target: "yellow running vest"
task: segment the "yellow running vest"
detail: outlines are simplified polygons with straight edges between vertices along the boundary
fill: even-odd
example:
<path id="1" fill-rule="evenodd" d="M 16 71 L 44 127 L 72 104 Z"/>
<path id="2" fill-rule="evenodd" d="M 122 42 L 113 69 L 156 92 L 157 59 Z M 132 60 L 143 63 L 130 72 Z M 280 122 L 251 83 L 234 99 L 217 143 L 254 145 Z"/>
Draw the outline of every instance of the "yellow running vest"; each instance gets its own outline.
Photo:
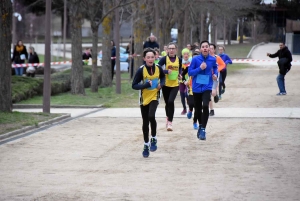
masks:
<path id="1" fill-rule="evenodd" d="M 157 89 L 158 84 L 160 84 L 159 75 L 160 72 L 158 67 L 159 66 L 155 65 L 155 71 L 153 75 L 151 75 L 149 74 L 146 66 L 143 66 L 143 83 L 149 82 L 147 81 L 150 80 L 152 81 L 152 87 L 147 88 L 140 91 L 140 105 L 144 105 L 142 106 L 148 105 L 151 101 L 155 100 L 159 101 L 160 97 L 160 90 Z"/>
<path id="2" fill-rule="evenodd" d="M 176 60 L 173 62 L 171 62 L 170 58 L 169 60 L 169 56 L 166 56 L 166 70 L 172 69 L 170 70 L 174 71 L 178 71 L 178 75 L 179 73 L 179 59 L 176 55 Z M 165 86 L 170 87 L 174 87 L 179 86 L 179 84 L 178 79 L 174 80 L 170 80 L 168 76 L 168 74 L 166 74 L 166 81 Z"/>

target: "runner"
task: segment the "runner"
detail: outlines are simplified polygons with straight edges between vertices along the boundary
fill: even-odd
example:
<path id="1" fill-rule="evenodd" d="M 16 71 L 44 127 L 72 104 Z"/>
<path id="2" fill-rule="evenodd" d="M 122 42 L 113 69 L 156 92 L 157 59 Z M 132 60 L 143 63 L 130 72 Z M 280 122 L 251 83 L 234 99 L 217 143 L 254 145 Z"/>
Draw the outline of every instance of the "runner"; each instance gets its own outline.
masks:
<path id="1" fill-rule="evenodd" d="M 206 126 L 208 121 L 209 115 L 209 109 L 208 107 L 212 90 L 213 80 L 217 80 L 218 70 L 216 62 L 216 58 L 209 55 L 209 41 L 202 41 L 200 45 L 201 51 L 200 55 L 193 58 L 188 70 L 189 76 L 193 76 L 192 85 L 192 91 L 193 91 L 195 107 L 199 124 L 199 128 L 197 133 L 197 137 L 201 140 L 206 140 Z M 213 75 L 212 73 L 213 70 Z"/>
<path id="2" fill-rule="evenodd" d="M 159 58 L 159 54 L 160 56 L 159 52 L 160 52 L 158 48 L 154 48 L 154 50 L 156 54 L 155 55 L 155 59 L 154 63 L 157 64 L 158 64 L 160 59 Z"/>
<path id="3" fill-rule="evenodd" d="M 179 87 L 180 94 L 181 98 L 181 102 L 183 107 L 183 112 L 182 110 L 181 115 L 185 115 L 187 112 L 186 104 L 186 100 L 188 97 L 187 90 L 187 86 L 181 80 Z M 182 70 L 184 71 L 189 65 L 191 61 L 191 58 L 189 58 L 189 49 L 185 48 L 182 51 Z"/>
<path id="4" fill-rule="evenodd" d="M 177 50 L 177 45 L 172 42 L 168 44 L 168 55 L 164 57 L 163 56 L 159 62 L 160 67 L 165 65 L 166 70 L 163 71 L 166 75 L 166 81 L 165 86 L 162 87 L 162 90 L 165 103 L 165 110 L 167 118 L 167 121 L 166 126 L 168 131 L 173 131 L 172 124 L 175 109 L 174 102 L 178 92 L 179 88 L 178 78 L 180 78 L 181 77 L 180 72 L 181 72 L 182 60 L 178 57 L 176 56 Z"/>
<path id="5" fill-rule="evenodd" d="M 161 52 L 161 56 L 167 56 L 167 52 L 169 52 L 167 50 L 168 46 L 166 45 L 164 45 L 164 51 Z"/>
<path id="6" fill-rule="evenodd" d="M 192 76 L 188 76 L 188 79 L 185 79 L 188 72 L 188 70 L 189 66 L 184 70 L 183 71 L 182 76 L 185 84 L 188 88 L 188 102 L 189 110 L 187 114 L 187 118 L 190 119 L 192 118 L 192 113 L 193 111 L 194 110 L 194 114 L 193 121 L 193 127 L 196 131 L 198 128 L 197 120 L 197 116 L 196 109 L 195 111 L 194 108 L 194 99 L 192 89 Z M 196 52 L 192 55 L 195 56 L 196 56 L 200 54 Z"/>
<path id="7" fill-rule="evenodd" d="M 144 139 L 144 149 L 142 153 L 143 157 L 148 157 L 150 153 L 149 152 L 149 147 L 152 152 L 157 150 L 157 140 L 156 133 L 157 125 L 155 117 L 156 110 L 159 103 L 159 100 L 161 96 L 160 88 L 164 86 L 165 82 L 165 75 L 161 67 L 155 64 L 154 65 L 155 56 L 155 52 L 152 48 L 148 48 L 143 52 L 143 56 L 145 64 L 140 67 L 136 73 L 132 84 L 132 88 L 136 90 L 140 90 L 140 106 L 143 123 L 142 127 Z M 149 121 L 151 126 L 151 140 L 149 143 Z"/>
<path id="8" fill-rule="evenodd" d="M 216 46 L 215 44 L 210 44 L 209 53 L 211 56 L 215 57 L 217 62 L 218 68 L 218 79 L 213 81 L 212 95 L 214 98 L 214 102 L 217 103 L 219 101 L 218 90 L 219 83 L 222 79 L 220 72 L 222 70 L 226 67 L 225 63 L 224 62 L 221 58 L 221 57 L 215 54 Z M 209 103 L 210 110 L 211 109 L 209 114 L 210 116 L 214 116 L 213 102 L 211 100 Z"/>
<path id="9" fill-rule="evenodd" d="M 220 82 L 219 89 L 219 98 L 221 101 L 221 94 L 224 94 L 225 92 L 225 81 L 227 74 L 227 66 L 228 64 L 232 64 L 232 60 L 230 58 L 226 53 L 225 55 L 225 47 L 223 46 L 219 46 L 218 51 L 219 49 L 219 55 L 222 59 L 226 65 L 226 67 L 220 72 L 221 74 L 222 81 Z"/>

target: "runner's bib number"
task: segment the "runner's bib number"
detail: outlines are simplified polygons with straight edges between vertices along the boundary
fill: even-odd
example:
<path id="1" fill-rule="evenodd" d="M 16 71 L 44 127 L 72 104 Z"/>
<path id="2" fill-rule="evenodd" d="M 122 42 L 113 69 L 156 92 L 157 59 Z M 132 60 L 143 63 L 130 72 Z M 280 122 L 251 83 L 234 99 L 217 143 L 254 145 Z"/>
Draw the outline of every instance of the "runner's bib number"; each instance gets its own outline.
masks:
<path id="1" fill-rule="evenodd" d="M 206 86 L 209 82 L 209 75 L 204 75 L 198 74 L 197 76 L 196 83 L 201 84 L 205 84 Z"/>

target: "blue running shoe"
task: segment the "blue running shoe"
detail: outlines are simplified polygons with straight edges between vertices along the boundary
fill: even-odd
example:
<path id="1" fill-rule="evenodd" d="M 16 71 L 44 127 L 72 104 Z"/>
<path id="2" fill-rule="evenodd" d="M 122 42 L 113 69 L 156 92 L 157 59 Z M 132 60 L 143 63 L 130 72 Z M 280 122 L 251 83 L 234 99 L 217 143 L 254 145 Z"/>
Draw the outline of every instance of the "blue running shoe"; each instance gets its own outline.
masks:
<path id="1" fill-rule="evenodd" d="M 187 116 L 188 119 L 191 119 L 192 117 L 192 111 L 188 111 Z"/>
<path id="2" fill-rule="evenodd" d="M 200 139 L 200 135 L 201 127 L 199 127 L 197 133 L 197 138 Z"/>
<path id="3" fill-rule="evenodd" d="M 196 130 L 199 128 L 197 123 L 193 123 L 193 128 Z"/>
<path id="4" fill-rule="evenodd" d="M 150 151 L 153 152 L 157 150 L 157 139 L 153 138 L 151 138 L 150 145 Z"/>
<path id="5" fill-rule="evenodd" d="M 199 139 L 202 140 L 206 140 L 206 134 L 205 129 L 200 129 Z"/>
<path id="6" fill-rule="evenodd" d="M 145 158 L 149 157 L 150 153 L 149 150 L 149 146 L 148 145 L 144 145 L 144 149 L 142 153 L 143 157 Z"/>

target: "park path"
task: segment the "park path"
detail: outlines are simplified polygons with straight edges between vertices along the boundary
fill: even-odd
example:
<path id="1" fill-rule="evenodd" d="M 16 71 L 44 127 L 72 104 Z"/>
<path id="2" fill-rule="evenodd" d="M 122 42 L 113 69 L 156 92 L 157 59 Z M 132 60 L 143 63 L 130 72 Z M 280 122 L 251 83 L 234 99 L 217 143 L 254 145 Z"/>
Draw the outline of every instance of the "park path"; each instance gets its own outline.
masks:
<path id="1" fill-rule="evenodd" d="M 216 116 L 209 119 L 207 130 L 207 141 L 199 141 L 196 137 L 196 131 L 192 129 L 192 121 L 180 115 L 180 104 L 178 100 L 173 132 L 166 132 L 162 102 L 158 111 L 158 150 L 145 160 L 141 155 L 143 143 L 141 129 L 142 120 L 138 114 L 138 109 L 88 109 L 91 114 L 82 117 L 84 110 L 73 111 L 74 120 L 32 133 L 26 137 L 0 143 L 0 200 L 231 200 L 285 200 L 290 201 L 299 200 L 300 184 L 300 140 L 299 136 L 300 128 L 299 109 L 300 111 L 299 66 L 294 66 L 292 70 L 286 77 L 287 96 L 274 96 L 278 89 L 275 80 L 278 70 L 276 66 L 255 66 L 229 75 L 227 79 L 227 88 L 222 100 L 215 107 Z"/>

